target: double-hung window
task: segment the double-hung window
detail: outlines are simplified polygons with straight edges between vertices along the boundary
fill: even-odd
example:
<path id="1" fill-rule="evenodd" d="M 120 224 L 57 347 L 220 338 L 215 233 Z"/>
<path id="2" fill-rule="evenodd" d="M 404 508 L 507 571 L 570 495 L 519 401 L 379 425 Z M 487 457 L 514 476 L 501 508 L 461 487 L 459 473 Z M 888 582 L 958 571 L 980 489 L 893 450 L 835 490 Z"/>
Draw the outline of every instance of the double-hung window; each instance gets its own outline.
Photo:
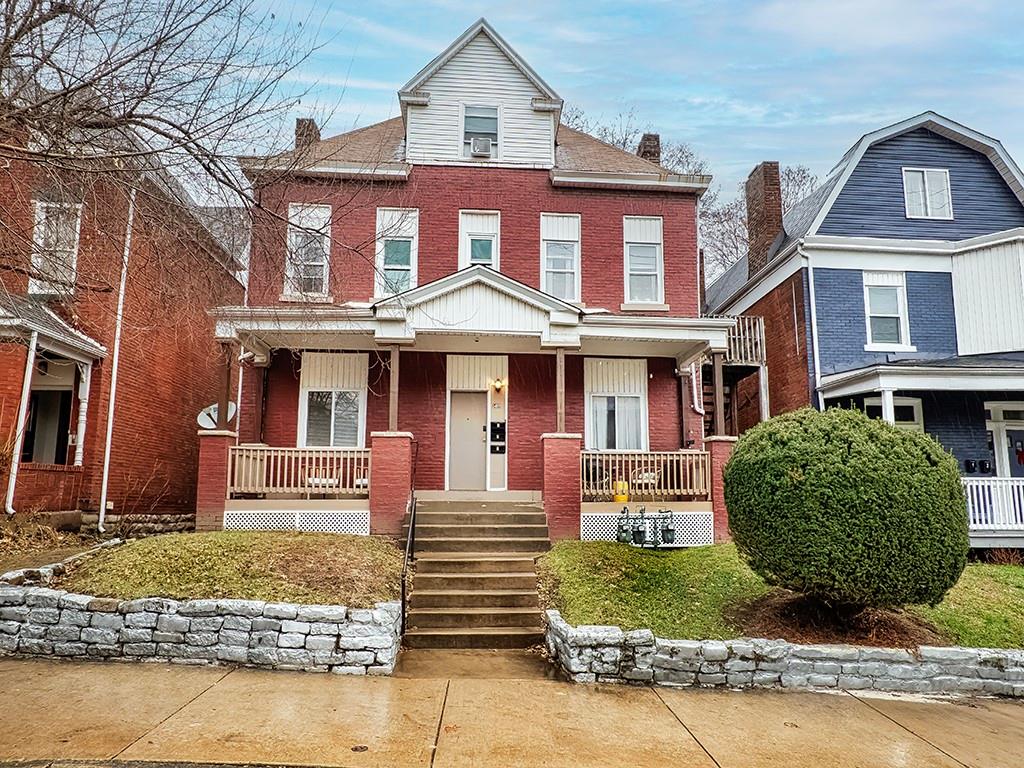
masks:
<path id="1" fill-rule="evenodd" d="M 500 255 L 500 214 L 496 211 L 460 211 L 460 231 L 459 264 L 460 269 L 470 266 L 479 265 L 489 266 L 495 270 L 499 269 Z"/>
<path id="2" fill-rule="evenodd" d="M 577 302 L 581 300 L 580 216 L 576 214 L 551 214 L 543 213 L 541 217 L 541 251 L 542 291 L 568 302 Z"/>
<path id="3" fill-rule="evenodd" d="M 377 208 L 376 296 L 388 296 L 407 291 L 417 285 L 418 209 Z"/>
<path id="4" fill-rule="evenodd" d="M 311 297 L 326 296 L 329 292 L 329 278 L 330 230 L 331 206 L 292 203 L 289 207 L 289 216 L 285 276 L 285 294 L 289 296 Z"/>
<path id="5" fill-rule="evenodd" d="M 625 304 L 662 304 L 664 300 L 664 272 L 662 230 L 662 217 L 625 216 L 623 220 L 625 267 Z"/>
<path id="6" fill-rule="evenodd" d="M 943 169 L 902 168 L 906 214 L 907 218 L 915 218 L 949 220 L 953 219 L 949 170 Z"/>
<path id="7" fill-rule="evenodd" d="M 908 310 L 904 272 L 886 272 L 864 271 L 863 276 L 867 338 L 866 351 L 913 351 L 910 340 Z"/>
<path id="8" fill-rule="evenodd" d="M 463 157 L 473 157 L 472 144 L 473 139 L 482 139 L 490 141 L 490 156 L 497 156 L 499 135 L 498 130 L 499 114 L 498 107 L 465 105 L 463 109 Z"/>
<path id="9" fill-rule="evenodd" d="M 29 292 L 35 294 L 53 294 L 68 293 L 73 289 L 76 277 L 81 209 L 81 204 L 71 204 L 37 201 L 35 207 L 32 259 L 32 272 L 29 283 Z"/>
<path id="10" fill-rule="evenodd" d="M 366 397 L 368 370 L 368 356 L 363 353 L 302 352 L 300 376 L 299 423 L 298 447 L 333 447 L 344 448 L 363 447 L 364 441 Z"/>
<path id="11" fill-rule="evenodd" d="M 325 391 L 311 390 L 307 393 L 306 426 L 306 445 L 312 447 L 359 447 L 360 427 L 360 393 L 355 391 L 339 390 Z"/>
<path id="12" fill-rule="evenodd" d="M 584 358 L 584 388 L 586 400 L 585 443 L 587 449 L 615 451 L 646 450 L 648 441 L 647 418 L 647 368 L 645 359 Z"/>

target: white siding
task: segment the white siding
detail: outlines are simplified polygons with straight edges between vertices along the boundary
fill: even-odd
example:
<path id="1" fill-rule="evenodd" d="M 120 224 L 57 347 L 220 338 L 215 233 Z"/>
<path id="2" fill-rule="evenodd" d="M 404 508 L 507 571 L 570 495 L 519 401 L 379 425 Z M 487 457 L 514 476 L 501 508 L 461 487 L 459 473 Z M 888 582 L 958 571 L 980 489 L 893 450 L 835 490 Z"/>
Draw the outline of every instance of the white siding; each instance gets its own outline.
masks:
<path id="1" fill-rule="evenodd" d="M 560 214 L 542 213 L 541 218 L 541 239 L 546 240 L 573 241 L 579 242 L 580 238 L 580 214 Z"/>
<path id="2" fill-rule="evenodd" d="M 648 217 L 626 216 L 623 221 L 625 242 L 662 244 L 662 217 Z"/>
<path id="3" fill-rule="evenodd" d="M 496 106 L 499 110 L 499 150 L 492 162 L 552 167 L 554 151 L 554 113 L 534 111 L 531 99 L 542 94 L 484 33 L 480 33 L 418 89 L 431 95 L 428 106 L 409 106 L 407 114 L 407 159 L 412 162 L 464 162 L 461 111 L 463 106 Z"/>
<path id="4" fill-rule="evenodd" d="M 496 211 L 460 211 L 459 228 L 459 269 L 465 268 L 470 265 L 470 258 L 469 235 L 494 235 L 493 268 L 497 270 L 500 269 L 500 213 Z"/>
<path id="5" fill-rule="evenodd" d="M 306 351 L 302 353 L 300 380 L 300 390 L 350 390 L 363 391 L 367 388 L 368 368 L 368 355 L 364 353 L 327 353 Z"/>
<path id="6" fill-rule="evenodd" d="M 548 329 L 549 317 L 547 312 L 482 283 L 474 283 L 410 308 L 409 323 L 418 330 L 499 332 L 504 333 L 543 333 Z"/>
<path id="7" fill-rule="evenodd" d="M 447 389 L 452 390 L 485 391 L 490 389 L 491 383 L 496 380 L 507 381 L 508 371 L 508 356 L 447 355 Z"/>
<path id="8" fill-rule="evenodd" d="M 643 358 L 628 358 L 624 359 L 606 358 L 584 358 L 584 384 L 586 394 L 647 395 L 647 360 Z"/>
<path id="9" fill-rule="evenodd" d="M 968 355 L 1020 350 L 1024 348 L 1024 243 L 1013 242 L 956 254 L 951 262 L 956 316 L 958 351 L 960 355 Z"/>

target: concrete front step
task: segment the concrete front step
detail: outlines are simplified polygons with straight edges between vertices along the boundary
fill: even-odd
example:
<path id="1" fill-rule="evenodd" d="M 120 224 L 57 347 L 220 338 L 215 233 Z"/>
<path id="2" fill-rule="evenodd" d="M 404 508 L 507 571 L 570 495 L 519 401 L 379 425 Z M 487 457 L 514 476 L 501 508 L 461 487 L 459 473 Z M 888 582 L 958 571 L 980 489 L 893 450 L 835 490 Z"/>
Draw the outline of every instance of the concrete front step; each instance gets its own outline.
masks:
<path id="1" fill-rule="evenodd" d="M 477 607 L 475 608 L 421 608 L 411 609 L 407 615 L 407 627 L 411 629 L 427 628 L 516 627 L 543 630 L 542 617 L 536 608 L 527 608 Z"/>
<path id="2" fill-rule="evenodd" d="M 417 500 L 417 512 L 486 512 L 491 513 L 495 512 L 508 513 L 516 512 L 543 513 L 543 507 L 541 503 L 505 501 L 486 502 L 474 501 L 431 501 Z"/>
<path id="3" fill-rule="evenodd" d="M 539 538 L 475 537 L 466 537 L 424 538 L 418 536 L 415 543 L 415 549 L 416 553 L 427 552 L 459 552 L 490 553 L 507 552 L 538 553 L 550 549 L 550 543 L 547 537 Z"/>
<path id="4" fill-rule="evenodd" d="M 506 627 L 487 627 L 483 628 L 464 628 L 460 629 L 448 628 L 419 629 L 406 632 L 403 644 L 409 648 L 481 648 L 494 649 L 525 648 L 543 643 L 543 632 L 539 629 Z"/>
<path id="5" fill-rule="evenodd" d="M 416 558 L 416 578 L 430 574 L 512 573 L 524 573 L 532 576 L 535 572 L 535 558 L 533 554 L 509 553 L 511 554 L 468 552 L 437 552 L 422 555 Z"/>
<path id="6" fill-rule="evenodd" d="M 415 587 L 409 598 L 409 607 L 414 608 L 509 607 L 528 607 L 539 611 L 539 594 L 534 590 L 422 590 Z"/>
<path id="7" fill-rule="evenodd" d="M 437 538 L 517 538 L 544 539 L 548 538 L 548 530 L 546 524 L 538 525 L 500 525 L 490 524 L 478 525 L 456 524 L 436 525 L 428 524 L 418 519 L 416 526 L 416 541 Z"/>
<path id="8" fill-rule="evenodd" d="M 546 516 L 543 512 L 523 511 L 507 512 L 471 511 L 426 511 L 417 508 L 416 519 L 419 525 L 546 525 L 547 521 Z"/>
<path id="9" fill-rule="evenodd" d="M 533 570 L 518 572 L 440 573 L 425 573 L 420 570 L 415 577 L 415 588 L 427 590 L 487 590 L 502 589 L 531 590 L 536 589 L 537 581 Z"/>

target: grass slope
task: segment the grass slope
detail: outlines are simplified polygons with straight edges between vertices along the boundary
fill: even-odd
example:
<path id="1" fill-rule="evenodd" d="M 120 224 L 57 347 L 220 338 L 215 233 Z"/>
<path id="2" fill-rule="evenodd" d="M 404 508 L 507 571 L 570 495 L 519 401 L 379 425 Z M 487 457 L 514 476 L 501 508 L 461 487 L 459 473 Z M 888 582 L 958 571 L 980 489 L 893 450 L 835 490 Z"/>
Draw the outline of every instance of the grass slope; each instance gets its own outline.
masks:
<path id="1" fill-rule="evenodd" d="M 611 542 L 566 542 L 557 543 L 539 562 L 542 595 L 547 606 L 558 609 L 571 624 L 615 624 L 625 629 L 650 628 L 661 638 L 727 639 L 748 634 L 735 618 L 740 610 L 772 591 L 749 568 L 731 544 L 681 550 L 653 552 Z M 905 616 L 926 624 L 949 643 L 966 646 L 1024 648 L 1024 567 L 971 564 L 943 602 L 935 607 L 911 606 Z"/>
<path id="2" fill-rule="evenodd" d="M 646 551 L 613 542 L 566 542 L 557 543 L 538 564 L 542 590 L 548 605 L 558 609 L 571 624 L 617 625 L 625 629 L 650 628 L 660 637 L 721 639 L 739 636 L 742 632 L 723 615 L 732 606 L 755 599 L 768 591 L 764 582 L 742 563 L 732 544 L 683 550 Z"/>
<path id="3" fill-rule="evenodd" d="M 158 596 L 180 599 L 223 598 L 333 604 L 367 608 L 377 601 L 395 599 L 399 596 L 402 555 L 392 543 L 376 538 L 349 535 L 278 532 L 220 531 L 207 533 L 162 535 L 133 541 L 102 554 L 75 569 L 59 586 L 66 590 L 125 599 Z"/>

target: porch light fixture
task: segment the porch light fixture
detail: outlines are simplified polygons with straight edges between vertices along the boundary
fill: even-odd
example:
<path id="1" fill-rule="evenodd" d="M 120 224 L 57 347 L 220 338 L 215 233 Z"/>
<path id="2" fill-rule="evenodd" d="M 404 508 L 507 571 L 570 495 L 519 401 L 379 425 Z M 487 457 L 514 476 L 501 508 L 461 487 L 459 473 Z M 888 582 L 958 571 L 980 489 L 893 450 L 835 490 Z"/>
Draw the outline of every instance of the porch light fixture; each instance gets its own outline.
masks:
<path id="1" fill-rule="evenodd" d="M 504 381 L 500 378 L 492 380 L 491 385 L 495 392 L 501 392 L 505 385 Z"/>

